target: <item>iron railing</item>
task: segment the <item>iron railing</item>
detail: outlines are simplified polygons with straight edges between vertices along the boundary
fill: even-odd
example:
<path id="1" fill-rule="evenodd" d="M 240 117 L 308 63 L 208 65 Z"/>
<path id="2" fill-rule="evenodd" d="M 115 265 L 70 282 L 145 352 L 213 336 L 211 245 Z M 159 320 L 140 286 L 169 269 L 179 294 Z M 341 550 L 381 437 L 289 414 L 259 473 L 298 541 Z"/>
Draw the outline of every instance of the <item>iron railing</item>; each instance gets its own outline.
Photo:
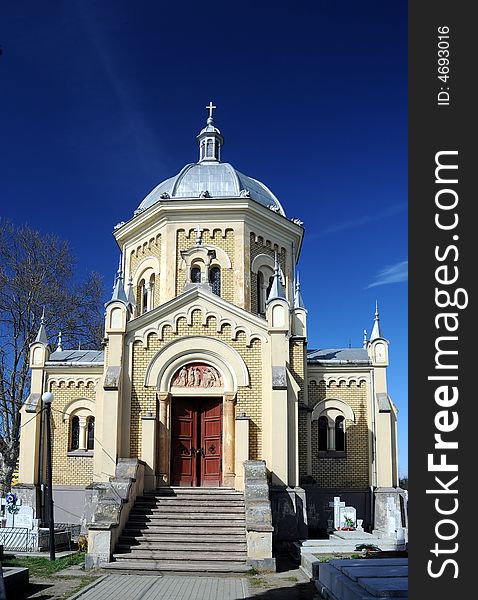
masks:
<path id="1" fill-rule="evenodd" d="M 0 545 L 4 547 L 5 550 L 16 552 L 26 552 L 31 551 L 36 540 L 31 534 L 31 530 L 27 528 L 12 527 L 10 528 L 4 528 L 0 529 Z"/>

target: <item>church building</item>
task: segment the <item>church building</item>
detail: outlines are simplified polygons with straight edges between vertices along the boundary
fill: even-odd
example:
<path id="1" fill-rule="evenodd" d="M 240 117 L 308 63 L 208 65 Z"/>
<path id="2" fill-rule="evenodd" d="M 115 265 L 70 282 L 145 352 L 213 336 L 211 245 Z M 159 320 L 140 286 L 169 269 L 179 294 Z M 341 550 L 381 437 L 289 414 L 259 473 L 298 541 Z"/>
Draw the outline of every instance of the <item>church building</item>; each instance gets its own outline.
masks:
<path id="1" fill-rule="evenodd" d="M 113 537 L 110 560 L 135 511 L 145 508 L 145 498 L 160 508 L 158 497 L 177 502 L 170 518 L 161 523 L 173 527 L 178 513 L 192 519 L 208 497 L 227 513 L 227 506 L 242 508 L 247 536 L 247 557 L 254 557 L 254 539 L 260 545 L 266 532 L 277 546 L 326 531 L 330 525 L 330 504 L 337 495 L 354 507 L 368 530 L 374 529 L 376 504 L 383 489 L 390 493 L 398 487 L 397 442 L 397 411 L 387 391 L 388 345 L 376 311 L 370 338 L 365 335 L 362 348 L 308 348 L 307 305 L 302 297 L 297 269 L 304 233 L 301 220 L 288 218 L 287 198 L 279 200 L 265 184 L 241 172 L 223 159 L 224 137 L 214 123 L 212 102 L 206 124 L 197 136 L 198 160 L 156 186 L 135 208 L 130 219 L 115 226 L 113 234 L 121 255 L 111 298 L 105 305 L 104 349 L 82 350 L 51 346 L 43 323 L 31 348 L 31 393 L 22 410 L 18 495 L 44 519 L 42 490 L 46 481 L 45 420 L 41 397 L 44 392 L 52 392 L 52 443 L 55 522 L 84 524 L 92 548 L 106 518 L 101 494 L 128 479 Z M 262 501 L 264 527 L 247 528 L 248 518 Z M 263 559 L 271 555 L 269 550 L 258 550 Z"/>

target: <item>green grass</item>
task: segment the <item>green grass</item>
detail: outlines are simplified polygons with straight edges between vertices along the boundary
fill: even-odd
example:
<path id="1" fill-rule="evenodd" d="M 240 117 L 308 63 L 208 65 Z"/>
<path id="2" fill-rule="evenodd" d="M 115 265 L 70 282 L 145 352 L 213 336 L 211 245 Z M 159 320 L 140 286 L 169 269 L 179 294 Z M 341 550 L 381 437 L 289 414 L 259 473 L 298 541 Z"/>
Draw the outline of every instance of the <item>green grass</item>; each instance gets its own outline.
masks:
<path id="1" fill-rule="evenodd" d="M 84 563 L 84 553 L 77 553 L 72 555 L 63 557 L 53 561 L 43 557 L 19 557 L 10 559 L 6 559 L 2 562 L 4 566 L 21 567 L 27 567 L 30 571 L 30 576 L 37 577 L 47 576 L 74 565 L 80 565 Z"/>
<path id="2" fill-rule="evenodd" d="M 337 553 L 333 554 L 316 554 L 314 555 L 319 562 L 328 562 L 335 559 L 360 559 L 364 557 L 360 554 L 354 553 Z"/>
<path id="3" fill-rule="evenodd" d="M 249 584 L 253 587 L 266 587 L 267 585 L 267 583 L 262 579 L 258 577 L 251 577 L 249 580 Z"/>

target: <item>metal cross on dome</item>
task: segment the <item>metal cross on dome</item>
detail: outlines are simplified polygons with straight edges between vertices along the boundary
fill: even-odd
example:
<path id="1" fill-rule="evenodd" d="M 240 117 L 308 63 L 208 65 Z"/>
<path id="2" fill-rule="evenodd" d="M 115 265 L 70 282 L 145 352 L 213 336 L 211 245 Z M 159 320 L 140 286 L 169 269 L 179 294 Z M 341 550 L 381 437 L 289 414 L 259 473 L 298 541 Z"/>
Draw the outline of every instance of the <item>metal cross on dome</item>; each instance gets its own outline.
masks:
<path id="1" fill-rule="evenodd" d="M 211 100 L 208 106 L 205 107 L 208 109 L 209 109 L 209 118 L 212 118 L 213 116 L 212 111 L 217 108 L 215 105 L 214 106 Z"/>

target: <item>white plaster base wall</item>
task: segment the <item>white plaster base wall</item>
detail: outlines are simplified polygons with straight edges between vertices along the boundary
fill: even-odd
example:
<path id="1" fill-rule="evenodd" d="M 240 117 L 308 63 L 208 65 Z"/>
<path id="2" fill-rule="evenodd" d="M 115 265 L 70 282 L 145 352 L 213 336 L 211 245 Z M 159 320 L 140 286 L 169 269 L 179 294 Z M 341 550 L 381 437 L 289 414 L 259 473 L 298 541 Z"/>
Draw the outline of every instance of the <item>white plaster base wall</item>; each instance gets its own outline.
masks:
<path id="1" fill-rule="evenodd" d="M 270 532 L 247 531 L 247 553 L 248 559 L 254 560 L 267 559 L 272 557 L 272 533 Z"/>

